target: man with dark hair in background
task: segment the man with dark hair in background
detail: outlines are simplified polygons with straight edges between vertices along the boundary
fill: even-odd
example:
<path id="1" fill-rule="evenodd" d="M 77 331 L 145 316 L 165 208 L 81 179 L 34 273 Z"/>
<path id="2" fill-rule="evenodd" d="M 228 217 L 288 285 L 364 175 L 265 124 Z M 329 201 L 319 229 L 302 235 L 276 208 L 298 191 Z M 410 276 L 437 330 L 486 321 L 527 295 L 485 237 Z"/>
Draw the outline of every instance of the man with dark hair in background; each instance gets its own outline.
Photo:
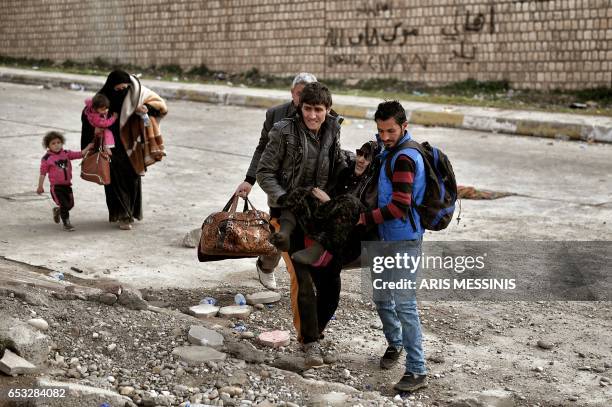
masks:
<path id="1" fill-rule="evenodd" d="M 256 181 L 256 174 L 258 165 L 263 152 L 269 140 L 268 134 L 275 123 L 285 118 L 291 117 L 295 115 L 299 104 L 300 96 L 305 85 L 317 81 L 316 77 L 312 74 L 303 72 L 297 75 L 293 80 L 291 88 L 291 94 L 292 100 L 286 103 L 271 108 L 266 111 L 266 119 L 264 122 L 259 141 L 252 158 L 244 181 L 236 188 L 235 195 L 243 197 L 247 197 Z M 281 254 L 270 256 L 261 256 L 257 259 L 256 264 L 259 280 L 263 286 L 274 291 L 277 287 L 274 271 L 280 260 Z M 275 227 L 278 227 L 277 222 L 280 212 L 274 208 L 270 208 L 271 222 Z"/>
<path id="2" fill-rule="evenodd" d="M 329 192 L 339 171 L 345 168 L 346 164 L 340 149 L 340 125 L 338 119 L 329 115 L 332 103 L 331 95 L 327 87 L 317 82 L 306 84 L 302 92 L 298 111 L 295 116 L 277 122 L 268 134 L 269 141 L 261 157 L 257 171 L 257 181 L 268 197 L 268 203 L 271 208 L 279 210 L 283 207 L 289 193 L 296 188 L 317 188 Z M 323 331 L 338 306 L 340 290 L 340 275 L 341 265 L 339 261 L 332 261 L 324 267 L 314 267 L 308 264 L 292 263 L 289 255 L 305 248 L 305 236 L 298 220 L 282 219 L 280 229 L 274 237 L 274 242 L 282 252 L 290 276 L 293 319 L 299 341 L 304 345 L 306 367 L 320 366 L 325 362 L 319 342 L 323 335 Z"/>

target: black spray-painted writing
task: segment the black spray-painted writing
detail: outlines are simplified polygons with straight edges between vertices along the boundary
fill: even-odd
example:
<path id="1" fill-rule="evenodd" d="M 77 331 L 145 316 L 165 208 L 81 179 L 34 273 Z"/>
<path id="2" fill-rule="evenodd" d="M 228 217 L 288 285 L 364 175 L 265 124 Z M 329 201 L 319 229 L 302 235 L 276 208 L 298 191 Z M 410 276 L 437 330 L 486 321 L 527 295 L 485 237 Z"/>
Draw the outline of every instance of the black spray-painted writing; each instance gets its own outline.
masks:
<path id="1" fill-rule="evenodd" d="M 472 12 L 463 8 L 457 8 L 452 27 L 443 27 L 441 31 L 443 37 L 456 42 L 458 47 L 452 50 L 452 54 L 451 59 L 456 59 L 468 61 L 476 60 L 476 47 L 468 43 L 468 34 L 482 33 L 487 26 L 489 33 L 493 34 L 495 31 L 495 7 L 491 5 L 488 14 L 488 22 L 486 13 L 479 12 L 472 14 Z"/>
<path id="2" fill-rule="evenodd" d="M 453 26 L 451 28 L 445 27 L 442 28 L 442 35 L 455 38 L 468 32 L 481 32 L 485 26 L 486 22 L 486 17 L 484 13 L 477 13 L 472 18 L 470 10 L 465 10 L 465 19 L 461 18 L 462 11 L 458 8 L 455 14 Z M 495 32 L 495 11 L 492 5 L 489 12 L 489 31 L 491 34 Z"/>
<path id="3" fill-rule="evenodd" d="M 367 22 L 363 30 L 361 30 L 355 35 L 349 34 L 345 28 L 329 28 L 324 46 L 330 46 L 334 48 L 350 46 L 355 47 L 366 45 L 368 47 L 383 45 L 397 45 L 401 46 L 406 44 L 410 36 L 418 36 L 418 28 L 409 29 L 404 28 L 402 22 L 395 24 L 391 30 L 381 28 L 373 27 Z"/>
<path id="4" fill-rule="evenodd" d="M 359 68 L 366 67 L 373 71 L 386 73 L 391 72 L 399 68 L 401 72 L 409 71 L 411 66 L 415 65 L 424 71 L 427 71 L 427 57 L 423 57 L 417 54 L 411 57 L 400 53 L 391 54 L 369 55 L 356 55 L 352 54 L 346 55 L 341 54 L 329 55 L 327 59 L 327 66 L 331 68 L 338 66 L 353 66 Z"/>
<path id="5" fill-rule="evenodd" d="M 356 9 L 358 15 L 359 14 L 374 17 L 381 16 L 383 13 L 391 11 L 392 7 L 388 2 L 375 2 L 375 3 L 363 1 Z"/>

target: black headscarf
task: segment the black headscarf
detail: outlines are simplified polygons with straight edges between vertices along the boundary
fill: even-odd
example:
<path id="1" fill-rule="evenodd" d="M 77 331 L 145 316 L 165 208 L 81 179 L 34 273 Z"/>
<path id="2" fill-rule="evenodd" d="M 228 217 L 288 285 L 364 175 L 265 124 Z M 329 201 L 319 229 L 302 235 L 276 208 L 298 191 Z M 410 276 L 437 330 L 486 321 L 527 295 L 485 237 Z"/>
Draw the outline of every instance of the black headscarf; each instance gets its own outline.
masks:
<path id="1" fill-rule="evenodd" d="M 379 152 L 378 144 L 374 141 L 369 141 L 365 143 L 357 150 L 360 150 L 368 161 L 372 162 L 375 157 Z"/>
<path id="2" fill-rule="evenodd" d="M 105 83 L 99 92 L 105 95 L 109 100 L 111 104 L 109 111 L 120 113 L 124 99 L 130 89 L 128 88 L 118 91 L 113 88 L 117 85 L 125 83 L 131 85 L 130 75 L 124 71 L 116 70 L 109 74 Z"/>

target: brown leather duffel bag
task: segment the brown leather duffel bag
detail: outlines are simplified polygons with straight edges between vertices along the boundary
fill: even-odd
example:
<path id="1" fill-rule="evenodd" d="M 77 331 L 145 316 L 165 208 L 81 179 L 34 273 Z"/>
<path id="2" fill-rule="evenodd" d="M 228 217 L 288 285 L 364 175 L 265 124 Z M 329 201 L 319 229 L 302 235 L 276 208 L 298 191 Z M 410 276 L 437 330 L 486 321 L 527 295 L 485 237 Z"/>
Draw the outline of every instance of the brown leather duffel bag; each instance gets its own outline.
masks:
<path id="1" fill-rule="evenodd" d="M 239 197 L 234 195 L 228 202 L 221 212 L 214 213 L 207 217 L 202 226 L 202 231 L 198 253 L 201 262 L 213 259 L 203 260 L 208 256 L 221 256 L 229 258 L 251 257 L 276 254 L 277 250 L 269 241 L 272 231 L 270 224 L 270 216 L 265 212 L 257 210 L 247 198 L 242 198 L 245 200 L 243 212 L 237 212 Z"/>
<path id="2" fill-rule="evenodd" d="M 110 159 L 103 151 L 103 149 L 101 142 L 96 152 L 89 151 L 82 160 L 81 165 L 81 178 L 88 181 L 96 183 L 100 185 L 108 185 L 111 183 L 110 168 Z"/>

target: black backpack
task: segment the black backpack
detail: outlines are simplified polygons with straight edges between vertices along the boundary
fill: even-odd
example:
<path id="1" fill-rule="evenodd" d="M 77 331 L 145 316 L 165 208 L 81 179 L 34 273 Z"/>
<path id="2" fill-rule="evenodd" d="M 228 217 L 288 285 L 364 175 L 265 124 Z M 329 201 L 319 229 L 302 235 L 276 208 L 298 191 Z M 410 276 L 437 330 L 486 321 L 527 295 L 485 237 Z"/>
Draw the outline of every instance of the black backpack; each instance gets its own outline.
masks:
<path id="1" fill-rule="evenodd" d="M 425 174 L 425 190 L 423 200 L 416 208 L 419 215 L 421 224 L 424 229 L 438 231 L 446 228 L 451 222 L 457 197 L 457 188 L 456 181 L 452 166 L 447 156 L 437 148 L 431 146 L 428 142 L 420 143 L 410 140 L 395 147 L 394 151 L 410 148 L 417 150 L 423 158 Z M 390 154 L 385 163 L 385 171 L 388 178 L 392 180 L 392 171 L 391 166 L 392 158 Z M 410 209 L 409 216 L 412 227 L 416 230 L 416 225 Z"/>

